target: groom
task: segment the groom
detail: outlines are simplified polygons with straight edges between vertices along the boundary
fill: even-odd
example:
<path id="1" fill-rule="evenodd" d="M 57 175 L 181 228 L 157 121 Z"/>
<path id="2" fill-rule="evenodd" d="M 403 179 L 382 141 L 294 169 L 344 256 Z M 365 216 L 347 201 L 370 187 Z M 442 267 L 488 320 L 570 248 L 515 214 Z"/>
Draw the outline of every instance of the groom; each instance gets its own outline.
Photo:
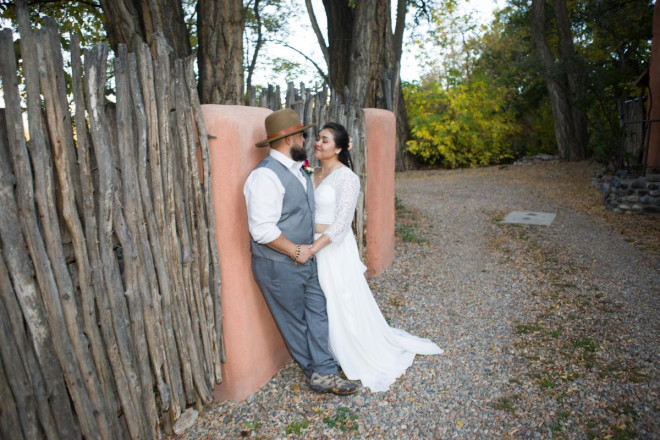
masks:
<path id="1" fill-rule="evenodd" d="M 312 390 L 343 395 L 355 393 L 358 389 L 357 383 L 343 379 L 337 373 L 337 364 L 329 350 L 328 335 L 328 321 L 325 298 L 319 284 L 316 264 L 311 248 L 314 224 L 314 197 L 311 179 L 301 168 L 302 162 L 306 159 L 303 132 L 316 124 L 303 126 L 296 112 L 291 109 L 283 109 L 274 112 L 267 117 L 265 123 L 267 139 L 255 144 L 259 147 L 271 146 L 269 154 L 250 174 L 244 186 L 244 194 L 247 206 L 249 229 L 251 235 L 252 271 L 290 352 L 305 374 Z"/>

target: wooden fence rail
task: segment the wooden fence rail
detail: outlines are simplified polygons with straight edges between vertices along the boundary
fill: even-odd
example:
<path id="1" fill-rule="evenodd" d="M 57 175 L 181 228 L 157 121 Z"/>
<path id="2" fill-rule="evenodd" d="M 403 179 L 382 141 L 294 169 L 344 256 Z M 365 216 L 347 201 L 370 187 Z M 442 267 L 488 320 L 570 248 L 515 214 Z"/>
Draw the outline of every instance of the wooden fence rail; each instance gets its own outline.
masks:
<path id="1" fill-rule="evenodd" d="M 157 56 L 153 58 L 146 44 L 130 55 L 122 46 L 114 60 L 114 91 L 107 76 L 109 46 L 100 44 L 82 54 L 78 39 L 73 37 L 71 55 L 71 95 L 67 95 L 63 58 L 55 22 L 49 19 L 38 32 L 32 30 L 22 1 L 18 11 L 24 87 L 19 90 L 12 30 L 0 30 L 0 75 L 6 108 L 0 118 L 0 374 L 0 436 L 4 438 L 157 438 L 170 429 L 186 408 L 210 403 L 214 385 L 220 382 L 224 351 L 221 321 L 219 272 L 210 184 L 208 144 L 196 90 L 192 59 L 171 61 L 164 40 L 156 38 Z M 27 141 L 20 91 L 25 90 L 29 139 Z M 70 115 L 69 96 L 76 113 Z"/>

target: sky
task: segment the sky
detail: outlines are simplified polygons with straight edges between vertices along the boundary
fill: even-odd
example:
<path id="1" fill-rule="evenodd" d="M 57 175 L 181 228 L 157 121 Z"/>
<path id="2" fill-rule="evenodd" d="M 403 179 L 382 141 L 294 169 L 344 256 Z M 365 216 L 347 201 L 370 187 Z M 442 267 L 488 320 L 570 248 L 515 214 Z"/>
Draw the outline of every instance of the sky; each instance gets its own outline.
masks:
<path id="1" fill-rule="evenodd" d="M 306 53 L 322 68 L 326 68 L 317 40 L 310 25 L 298 27 L 288 38 L 289 44 Z M 482 23 L 489 23 L 492 19 L 492 14 L 495 9 L 504 7 L 505 0 L 462 0 L 461 4 L 463 13 L 471 12 Z M 422 73 L 415 58 L 415 51 L 405 50 L 402 56 L 401 80 L 412 81 L 418 79 Z M 312 82 L 315 69 L 312 65 L 294 52 L 288 49 L 281 49 L 270 47 L 268 53 L 275 53 L 281 57 L 291 57 L 295 60 L 304 64 L 306 69 L 310 73 L 296 80 L 304 82 L 309 87 L 313 86 Z M 266 65 L 256 71 L 252 83 L 264 85 L 269 83 L 283 87 L 287 84 L 283 75 L 275 75 Z M 326 20 L 323 11 L 321 0 L 313 0 L 314 9 L 319 25 L 323 26 Z M 307 16 L 305 12 L 301 21 L 306 23 Z"/>
<path id="2" fill-rule="evenodd" d="M 492 21 L 494 10 L 504 7 L 504 0 L 466 0 L 460 4 L 460 9 L 464 14 L 472 12 L 474 17 L 481 23 L 486 24 Z M 412 81 L 420 78 L 421 70 L 415 57 L 415 51 L 403 51 L 401 65 L 401 79 L 404 81 Z"/>

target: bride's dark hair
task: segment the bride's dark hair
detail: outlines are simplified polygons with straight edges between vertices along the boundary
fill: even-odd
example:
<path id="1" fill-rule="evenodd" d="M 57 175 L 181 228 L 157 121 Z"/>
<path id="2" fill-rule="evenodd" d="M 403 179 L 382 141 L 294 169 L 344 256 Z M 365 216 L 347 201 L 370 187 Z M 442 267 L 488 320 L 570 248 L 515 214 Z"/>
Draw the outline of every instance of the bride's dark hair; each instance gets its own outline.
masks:
<path id="1" fill-rule="evenodd" d="M 341 149 L 338 157 L 341 162 L 352 170 L 353 170 L 353 164 L 349 149 L 350 137 L 345 127 L 339 123 L 331 122 L 326 122 L 322 128 L 322 129 L 328 129 L 332 130 L 334 139 L 335 145 Z"/>

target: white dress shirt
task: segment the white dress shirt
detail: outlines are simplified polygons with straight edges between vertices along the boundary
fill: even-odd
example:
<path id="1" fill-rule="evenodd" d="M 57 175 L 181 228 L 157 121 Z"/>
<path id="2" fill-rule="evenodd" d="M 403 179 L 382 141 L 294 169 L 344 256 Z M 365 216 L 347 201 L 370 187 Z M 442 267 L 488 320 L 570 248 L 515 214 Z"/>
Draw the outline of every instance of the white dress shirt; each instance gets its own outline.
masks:
<path id="1" fill-rule="evenodd" d="M 247 208 L 249 230 L 252 237 L 257 243 L 266 244 L 271 242 L 279 237 L 282 231 L 276 226 L 281 216 L 282 206 L 285 190 L 275 172 L 265 167 L 260 167 L 250 173 L 244 185 L 243 191 Z M 285 166 L 301 183 L 307 191 L 307 181 L 300 171 L 303 162 L 296 162 L 276 150 L 270 149 L 270 156 Z"/>

